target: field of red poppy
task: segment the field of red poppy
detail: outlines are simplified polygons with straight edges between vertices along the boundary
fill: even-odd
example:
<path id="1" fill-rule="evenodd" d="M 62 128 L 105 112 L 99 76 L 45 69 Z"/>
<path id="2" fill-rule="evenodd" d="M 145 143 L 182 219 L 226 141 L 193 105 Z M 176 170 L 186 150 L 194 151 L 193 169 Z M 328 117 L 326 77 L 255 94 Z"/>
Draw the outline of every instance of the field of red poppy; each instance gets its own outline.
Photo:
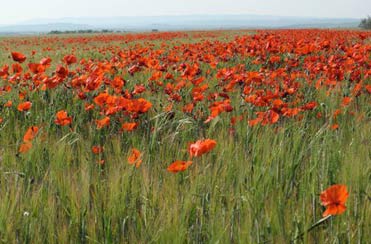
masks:
<path id="1" fill-rule="evenodd" d="M 249 31 L 183 32 L 128 34 L 1 37 L 0 45 L 0 243 L 291 243 L 367 243 L 371 241 L 371 80 L 371 33 L 349 30 L 257 30 Z"/>

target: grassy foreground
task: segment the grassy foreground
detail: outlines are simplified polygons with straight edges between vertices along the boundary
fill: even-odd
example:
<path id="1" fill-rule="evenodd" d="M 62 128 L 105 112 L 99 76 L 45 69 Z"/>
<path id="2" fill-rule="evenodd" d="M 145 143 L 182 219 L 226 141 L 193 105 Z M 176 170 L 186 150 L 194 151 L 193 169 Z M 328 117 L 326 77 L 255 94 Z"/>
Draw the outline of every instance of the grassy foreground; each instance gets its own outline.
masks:
<path id="1" fill-rule="evenodd" d="M 346 113 L 336 120 L 340 127 L 336 130 L 331 129 L 331 116 L 318 119 L 315 115 L 318 110 L 324 114 L 332 114 L 341 99 L 335 94 L 326 96 L 325 92 L 313 92 L 308 88 L 308 101 L 315 100 L 323 103 L 316 111 L 307 113 L 299 120 L 289 119 L 267 126 L 249 126 L 247 122 L 238 123 L 230 130 L 230 116 L 222 115 L 205 124 L 183 113 L 177 104 L 170 112 L 152 110 L 142 116 L 140 126 L 135 132 L 117 133 L 117 123 L 98 131 L 90 120 L 99 114 L 87 114 L 74 95 L 67 93 L 63 86 L 52 90 L 32 92 L 28 95 L 33 104 L 31 112 L 21 113 L 15 109 L 2 108 L 1 115 L 4 119 L 0 126 L 0 242 L 5 243 L 291 243 L 367 243 L 371 241 L 371 118 L 370 95 L 357 97 L 355 103 L 345 109 L 362 111 L 362 118 Z M 330 185 L 339 183 L 347 185 L 349 193 L 346 212 L 329 220 L 310 231 L 306 232 L 314 223 L 321 219 L 324 208 L 320 205 L 319 194 Z M 200 138 L 211 138 L 217 141 L 217 146 L 209 153 L 193 160 L 193 166 L 178 174 L 170 174 L 165 168 L 173 161 L 188 158 L 187 145 Z M 40 130 L 33 143 L 33 147 L 25 154 L 19 153 L 19 147 L 26 129 L 32 125 L 40 125 Z M 67 109 L 73 116 L 72 126 L 61 127 L 54 124 L 55 114 L 60 109 Z M 250 107 L 240 102 L 240 92 L 236 92 L 231 99 L 236 105 L 231 115 L 237 116 L 243 110 L 250 119 L 255 115 Z M 132 147 L 138 148 L 143 154 L 143 163 L 138 169 L 128 164 L 127 158 Z M 149 100 L 155 108 L 161 108 L 164 94 L 143 93 L 143 97 Z M 250 68 L 250 59 L 238 58 L 225 64 L 220 63 L 218 68 L 229 67 L 243 62 Z M 1 97 L 1 102 L 18 99 L 18 89 Z M 103 155 L 93 155 L 91 147 L 98 144 L 104 146 Z M 149 79 L 147 74 L 136 74 L 134 80 L 143 81 Z M 95 162 L 104 156 L 104 166 Z M 210 80 L 210 87 L 216 84 L 216 80 Z M 4 56 L 2 64 L 8 62 Z"/>

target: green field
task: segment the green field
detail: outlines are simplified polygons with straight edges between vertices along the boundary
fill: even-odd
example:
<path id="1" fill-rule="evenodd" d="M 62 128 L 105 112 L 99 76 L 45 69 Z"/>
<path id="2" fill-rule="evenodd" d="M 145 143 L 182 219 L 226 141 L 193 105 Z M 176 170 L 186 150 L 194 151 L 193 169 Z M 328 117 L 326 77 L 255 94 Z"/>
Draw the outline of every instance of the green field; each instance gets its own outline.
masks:
<path id="1" fill-rule="evenodd" d="M 0 66 L 9 65 L 9 75 L 0 78 L 0 221 L 0 243 L 367 243 L 371 241 L 371 97 L 366 88 L 370 84 L 371 52 L 369 41 L 360 41 L 356 32 L 310 30 L 309 34 L 299 30 L 291 33 L 276 31 L 237 31 L 142 34 L 130 37 L 106 36 L 48 36 L 0 38 Z M 281 68 L 289 75 L 278 73 L 280 90 L 292 74 L 301 74 L 289 86 L 295 87 L 295 94 L 282 93 L 281 100 L 293 107 L 299 107 L 314 100 L 318 104 L 314 110 L 301 110 L 298 116 L 285 116 L 283 110 L 274 110 L 280 117 L 279 122 L 249 126 L 248 121 L 256 118 L 256 112 L 272 109 L 272 102 L 260 106 L 246 102 L 244 88 L 248 87 L 245 74 L 255 72 L 263 74 L 267 81 L 260 84 L 250 83 L 255 90 L 274 90 L 270 75 Z M 153 105 L 148 112 L 129 116 L 125 113 L 113 114 L 109 126 L 97 130 L 95 121 L 104 117 L 97 105 L 94 110 L 85 111 L 84 103 L 93 103 L 96 96 L 105 90 L 118 96 L 125 90 L 132 92 L 136 84 L 143 84 L 146 90 L 132 98 L 144 98 Z M 320 193 L 333 184 L 345 184 L 349 192 L 345 214 L 330 217 L 327 221 L 308 231 L 311 226 L 321 219 L 325 209 L 320 202 Z M 176 160 L 188 160 L 188 144 L 204 138 L 214 139 L 218 145 L 209 153 L 193 159 L 193 163 L 186 171 L 175 174 L 168 172 L 167 167 Z M 204 100 L 197 102 L 193 113 L 182 112 L 183 106 L 193 101 L 195 85 L 188 81 L 180 67 L 183 63 L 192 65 L 198 62 L 200 71 L 194 77 L 205 77 L 203 83 L 208 85 Z M 165 85 L 152 85 L 150 78 L 154 71 L 151 67 L 142 66 L 140 71 L 132 75 L 127 72 L 128 67 L 148 57 L 158 60 L 175 78 L 171 81 L 162 79 Z M 69 74 L 56 88 L 40 89 L 45 77 L 52 77 L 57 66 L 66 54 L 74 54 L 79 61 L 69 66 Z M 88 91 L 70 86 L 73 80 L 91 74 L 98 63 L 108 64 L 99 89 Z M 214 93 L 227 93 L 234 111 L 221 113 L 208 123 L 204 122 L 213 103 L 206 98 Z M 340 57 L 334 70 L 354 65 L 341 77 L 326 73 L 330 68 L 322 68 L 321 73 L 305 63 L 305 58 L 316 55 L 326 57 L 312 62 L 328 65 L 330 56 Z M 22 73 L 12 83 L 11 54 L 14 50 L 27 56 Z M 301 45 L 314 43 L 317 32 L 321 40 L 330 39 L 331 46 L 304 54 L 293 52 Z M 44 74 L 26 75 L 28 63 L 37 62 L 44 57 L 50 57 L 53 61 Z M 19 152 L 23 137 L 29 126 L 38 126 L 39 130 L 30 150 L 25 153 Z M 232 90 L 225 90 L 229 76 L 224 83 L 219 71 L 240 66 L 234 73 L 243 75 Z M 188 84 L 177 93 L 183 99 L 179 102 L 170 99 L 164 88 L 167 83 L 177 84 L 183 79 Z M 127 159 L 133 146 L 141 151 L 143 163 L 137 168 L 129 164 Z M 66 110 L 73 120 L 69 126 L 58 126 L 54 121 L 58 110 Z M 340 86 L 315 88 L 315 81 L 326 76 L 333 78 Z M 113 91 L 107 82 L 117 75 L 126 81 L 120 92 Z M 120 131 L 122 122 L 139 121 L 139 127 L 132 132 Z M 17 111 L 17 105 L 27 100 L 32 102 L 31 110 L 24 112 Z M 104 146 L 104 152 L 99 154 L 91 153 L 94 145 Z M 354 51 L 354 56 L 346 54 L 357 43 L 365 48 Z M 230 122 L 231 118 L 242 115 L 244 119 L 233 126 Z M 282 58 L 277 64 L 266 61 L 275 54 Z M 207 60 L 207 54 L 212 54 L 217 62 L 215 68 Z M 352 92 L 362 79 L 362 94 Z M 350 105 L 341 105 L 344 96 L 352 98 Z M 291 38 L 295 44 L 302 39 L 304 43 L 289 49 Z M 358 68 L 362 74 L 354 80 L 350 77 Z M 88 97 L 84 100 L 79 99 L 77 94 L 83 90 Z M 290 60 L 296 58 L 299 65 L 289 67 Z M 117 55 L 120 51 L 131 54 L 121 58 Z M 10 107 L 3 106 L 9 99 L 14 104 Z M 339 116 L 333 116 L 337 109 L 342 109 Z M 179 61 L 167 61 L 177 56 Z M 81 59 L 87 60 L 87 64 L 80 64 Z M 261 39 L 248 39 L 255 35 Z M 341 44 L 349 50 L 341 50 Z M 96 163 L 103 159 L 105 164 Z M 7 86 L 13 88 L 5 92 Z M 306 82 L 313 78 L 313 83 Z"/>

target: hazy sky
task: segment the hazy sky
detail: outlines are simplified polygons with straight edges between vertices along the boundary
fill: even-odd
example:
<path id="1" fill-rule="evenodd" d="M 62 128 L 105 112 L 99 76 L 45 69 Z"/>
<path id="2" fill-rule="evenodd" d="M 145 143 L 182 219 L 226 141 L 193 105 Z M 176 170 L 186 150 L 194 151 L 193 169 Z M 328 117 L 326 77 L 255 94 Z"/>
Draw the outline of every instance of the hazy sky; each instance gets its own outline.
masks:
<path id="1" fill-rule="evenodd" d="M 140 16 L 163 15 L 192 14 L 254 14 L 269 15 L 292 16 L 327 17 L 349 17 L 362 18 L 371 13 L 371 0 L 1 0 L 0 7 L 0 24 L 12 24 L 24 21 L 29 19 L 44 18 L 81 17 L 131 16 L 136 15 Z"/>

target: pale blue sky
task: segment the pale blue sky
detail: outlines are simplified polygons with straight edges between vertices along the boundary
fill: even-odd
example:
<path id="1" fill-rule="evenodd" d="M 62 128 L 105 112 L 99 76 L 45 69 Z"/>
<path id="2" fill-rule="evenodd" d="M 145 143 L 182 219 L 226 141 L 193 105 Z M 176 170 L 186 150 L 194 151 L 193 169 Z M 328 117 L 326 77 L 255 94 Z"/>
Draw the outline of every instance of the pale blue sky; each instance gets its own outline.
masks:
<path id="1" fill-rule="evenodd" d="M 41 18 L 84 17 L 130 16 L 174 15 L 183 14 L 255 14 L 268 15 L 291 16 L 324 17 L 336 17 L 341 18 L 345 17 L 362 18 L 371 13 L 371 0 L 159 0 L 155 1 L 151 0 L 1 0 L 0 7 L 0 24 L 13 24 L 30 19 Z"/>

